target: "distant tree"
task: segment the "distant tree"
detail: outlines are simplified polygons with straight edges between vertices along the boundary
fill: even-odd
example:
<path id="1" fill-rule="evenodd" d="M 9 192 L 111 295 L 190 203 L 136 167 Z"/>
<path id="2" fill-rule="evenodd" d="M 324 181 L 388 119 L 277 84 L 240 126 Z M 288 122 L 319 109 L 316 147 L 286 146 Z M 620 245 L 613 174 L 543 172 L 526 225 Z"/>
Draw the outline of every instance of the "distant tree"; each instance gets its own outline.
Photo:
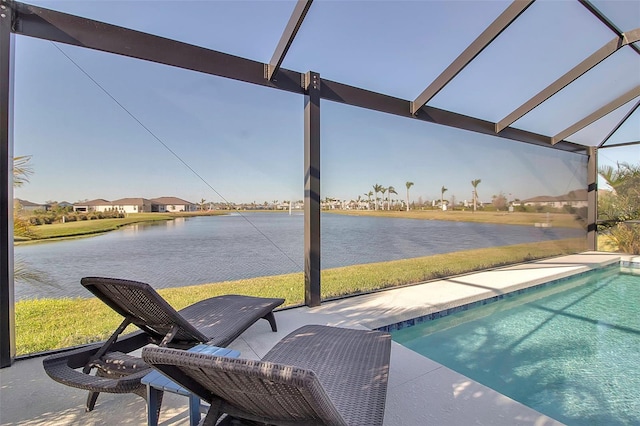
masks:
<path id="1" fill-rule="evenodd" d="M 406 187 L 406 210 L 409 211 L 410 209 L 410 204 L 409 189 L 415 184 L 412 182 L 408 181 L 405 183 Z"/>
<path id="2" fill-rule="evenodd" d="M 452 209 L 455 208 L 456 204 L 456 196 L 452 194 L 450 200 L 450 202 Z"/>
<path id="3" fill-rule="evenodd" d="M 387 210 L 390 210 L 391 206 L 391 194 L 396 194 L 397 196 L 397 193 L 394 187 L 393 186 L 389 186 L 387 189 L 388 197 L 388 203 Z"/>
<path id="4" fill-rule="evenodd" d="M 502 192 L 501 192 L 497 195 L 493 195 L 492 198 L 492 203 L 496 210 L 502 210 L 506 209 L 507 205 L 507 199 L 504 193 Z"/>
<path id="5" fill-rule="evenodd" d="M 203 198 L 202 198 L 199 203 L 200 204 L 198 204 L 201 211 L 204 211 L 206 203 L 206 200 Z"/>
<path id="6" fill-rule="evenodd" d="M 384 207 L 385 195 L 387 191 L 387 188 L 383 186 L 381 186 L 380 191 L 382 195 L 381 200 L 381 210 L 384 210 Z"/>
<path id="7" fill-rule="evenodd" d="M 378 194 L 380 191 L 381 193 L 383 188 L 381 185 L 377 184 L 376 184 L 374 185 L 373 186 L 373 190 L 375 195 L 374 202 L 374 210 L 378 210 Z"/>
<path id="8" fill-rule="evenodd" d="M 441 207 L 444 208 L 444 193 L 449 190 L 444 186 L 442 186 L 441 191 Z"/>
<path id="9" fill-rule="evenodd" d="M 369 198 L 366 199 L 368 200 L 367 209 L 368 211 L 370 208 L 371 198 L 373 195 L 373 191 L 370 190 L 369 192 L 364 194 L 365 195 Z"/>
<path id="10" fill-rule="evenodd" d="M 477 186 L 481 183 L 481 179 L 474 179 L 476 180 L 472 180 L 471 183 L 474 189 L 473 190 L 473 211 L 475 212 L 477 209 L 477 202 L 478 198 L 477 191 Z"/>

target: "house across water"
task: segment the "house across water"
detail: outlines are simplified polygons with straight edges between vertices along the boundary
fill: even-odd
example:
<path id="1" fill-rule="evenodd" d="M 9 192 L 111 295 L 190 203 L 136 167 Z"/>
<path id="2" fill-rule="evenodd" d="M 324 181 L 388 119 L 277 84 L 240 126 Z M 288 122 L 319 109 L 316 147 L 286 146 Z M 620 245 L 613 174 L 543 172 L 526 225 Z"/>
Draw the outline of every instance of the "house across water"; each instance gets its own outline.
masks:
<path id="1" fill-rule="evenodd" d="M 116 210 L 125 213 L 173 212 L 189 212 L 198 210 L 198 205 L 176 197 L 160 197 L 155 199 L 137 198 L 124 198 L 112 201 L 101 199 L 97 199 L 85 202 L 77 203 L 73 205 L 74 211 L 79 212 L 100 212 Z"/>

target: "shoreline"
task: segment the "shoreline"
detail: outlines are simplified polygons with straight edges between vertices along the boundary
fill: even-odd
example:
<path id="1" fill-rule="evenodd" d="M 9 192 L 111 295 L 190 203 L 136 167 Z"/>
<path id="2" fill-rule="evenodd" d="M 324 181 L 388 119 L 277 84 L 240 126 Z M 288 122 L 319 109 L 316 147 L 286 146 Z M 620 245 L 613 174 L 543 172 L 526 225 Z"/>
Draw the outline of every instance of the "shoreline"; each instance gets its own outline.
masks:
<path id="1" fill-rule="evenodd" d="M 552 227 L 578 229 L 585 226 L 575 216 L 568 213 L 557 213 L 549 214 L 543 213 L 466 211 L 414 210 L 410 211 L 354 210 L 322 210 L 323 213 L 351 216 L 395 218 L 421 220 L 435 220 L 455 222 L 481 223 L 520 226 L 535 226 L 541 223 L 550 223 Z M 185 218 L 205 216 L 222 216 L 237 213 L 251 213 L 288 214 L 287 210 L 215 210 L 217 211 L 170 213 L 139 213 L 142 217 L 129 216 L 121 219 L 101 219 L 93 221 L 69 222 L 65 224 L 38 225 L 33 228 L 37 231 L 41 228 L 51 234 L 39 238 L 14 240 L 14 246 L 71 240 L 98 236 L 121 228 L 128 225 L 139 223 L 151 223 L 159 221 L 169 221 L 178 218 Z M 90 229 L 80 230 L 74 233 L 73 228 L 86 228 L 88 225 Z M 57 229 L 57 233 L 50 231 Z"/>
<path id="2" fill-rule="evenodd" d="M 524 226 L 535 226 L 540 223 L 549 223 L 553 227 L 577 229 L 585 227 L 577 216 L 569 213 L 540 213 L 497 211 L 482 211 L 450 210 L 446 211 L 436 210 L 412 210 L 408 211 L 364 210 L 335 210 L 323 210 L 323 213 L 339 214 L 349 216 L 379 217 L 392 218 L 398 218 L 418 220 L 437 220 L 455 222 L 481 223 L 507 225 Z"/>
<path id="3" fill-rule="evenodd" d="M 35 232 L 37 232 L 39 227 L 43 227 L 46 231 L 50 232 L 52 228 L 58 230 L 58 234 L 54 233 L 39 238 L 14 240 L 14 246 L 37 244 L 49 242 L 55 242 L 93 237 L 121 229 L 123 227 L 134 224 L 161 222 L 171 221 L 177 218 L 186 218 L 204 216 L 221 216 L 230 214 L 226 211 L 209 211 L 205 212 L 162 213 L 139 213 L 141 217 L 130 216 L 118 219 L 100 219 L 88 221 L 81 221 L 34 226 Z M 74 232 L 73 227 L 86 229 Z"/>

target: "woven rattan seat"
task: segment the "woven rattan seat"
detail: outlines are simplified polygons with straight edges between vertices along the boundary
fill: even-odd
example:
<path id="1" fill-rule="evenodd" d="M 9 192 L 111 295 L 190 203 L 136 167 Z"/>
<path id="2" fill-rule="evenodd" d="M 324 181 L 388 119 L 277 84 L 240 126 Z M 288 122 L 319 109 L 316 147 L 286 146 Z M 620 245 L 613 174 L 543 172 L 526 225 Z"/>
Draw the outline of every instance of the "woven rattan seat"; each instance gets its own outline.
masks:
<path id="1" fill-rule="evenodd" d="M 91 411 L 100 392 L 117 393 L 133 393 L 146 397 L 145 388 L 139 381 L 151 370 L 141 359 L 127 354 L 150 343 L 166 347 L 186 349 L 202 343 L 223 347 L 235 340 L 240 334 L 261 318 L 268 320 L 273 331 L 277 331 L 273 309 L 283 303 L 284 299 L 229 295 L 214 297 L 196 303 L 176 312 L 149 284 L 134 281 L 112 278 L 87 277 L 81 280 L 82 285 L 125 318 L 105 344 L 99 344 L 47 357 L 43 362 L 46 373 L 53 379 L 61 383 L 90 391 L 86 407 L 87 411 Z M 141 330 L 120 338 L 121 333 L 132 323 Z"/>
<path id="2" fill-rule="evenodd" d="M 273 331 L 277 330 L 272 310 L 283 303 L 285 299 L 273 298 L 264 298 L 236 295 L 224 295 L 203 300 L 176 312 L 149 284 L 135 281 L 111 278 L 87 277 L 80 280 L 83 286 L 130 322 L 141 329 L 161 346 L 180 347 L 188 348 L 200 343 L 207 343 L 221 347 L 225 347 L 260 318 L 268 319 Z"/>
<path id="3" fill-rule="evenodd" d="M 302 327 L 288 335 L 259 361 L 188 353 L 171 349 L 150 347 L 143 349 L 142 356 L 146 362 L 211 404 L 204 425 L 214 425 L 224 412 L 232 417 L 276 425 L 347 425 L 377 426 L 383 423 L 389 367 L 391 342 L 389 334 L 375 331 L 357 330 L 315 325 Z"/>

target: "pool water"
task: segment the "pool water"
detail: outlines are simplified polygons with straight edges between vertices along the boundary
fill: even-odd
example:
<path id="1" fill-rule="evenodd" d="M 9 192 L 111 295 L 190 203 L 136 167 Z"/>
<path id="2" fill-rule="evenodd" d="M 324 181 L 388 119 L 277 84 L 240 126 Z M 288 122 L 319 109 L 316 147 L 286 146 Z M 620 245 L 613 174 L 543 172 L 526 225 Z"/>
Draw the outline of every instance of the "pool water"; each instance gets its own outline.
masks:
<path id="1" fill-rule="evenodd" d="M 393 340 L 468 377 L 568 425 L 640 425 L 640 276 L 637 269 L 623 271 L 617 266 L 585 274 L 486 305 L 392 332 Z"/>

